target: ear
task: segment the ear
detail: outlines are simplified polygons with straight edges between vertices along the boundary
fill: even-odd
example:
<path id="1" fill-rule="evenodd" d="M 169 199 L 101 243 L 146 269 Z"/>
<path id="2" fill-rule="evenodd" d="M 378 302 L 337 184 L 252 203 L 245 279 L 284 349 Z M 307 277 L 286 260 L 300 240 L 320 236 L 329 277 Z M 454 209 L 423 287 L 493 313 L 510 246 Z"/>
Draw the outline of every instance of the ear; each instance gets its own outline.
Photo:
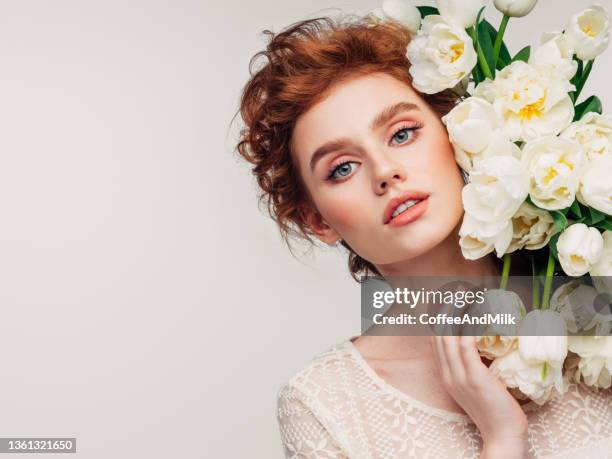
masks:
<path id="1" fill-rule="evenodd" d="M 327 244 L 331 244 L 341 239 L 340 235 L 330 226 L 325 221 L 318 211 L 309 206 L 301 208 L 300 215 L 304 223 L 309 229 L 318 239 Z"/>

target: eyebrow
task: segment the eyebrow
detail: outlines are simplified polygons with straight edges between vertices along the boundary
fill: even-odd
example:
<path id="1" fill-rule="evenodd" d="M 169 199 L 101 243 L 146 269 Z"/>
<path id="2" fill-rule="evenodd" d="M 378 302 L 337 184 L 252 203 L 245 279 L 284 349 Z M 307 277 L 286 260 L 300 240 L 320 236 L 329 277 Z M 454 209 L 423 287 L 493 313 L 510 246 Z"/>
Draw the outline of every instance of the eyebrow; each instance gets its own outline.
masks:
<path id="1" fill-rule="evenodd" d="M 370 128 L 374 130 L 379 128 L 385 124 L 398 114 L 405 111 L 419 110 L 419 108 L 416 104 L 409 102 L 400 102 L 386 108 L 375 117 L 371 123 Z M 330 153 L 347 147 L 352 142 L 347 138 L 339 138 L 326 143 L 316 149 L 310 160 L 310 169 L 313 171 L 317 162 L 326 155 Z"/>

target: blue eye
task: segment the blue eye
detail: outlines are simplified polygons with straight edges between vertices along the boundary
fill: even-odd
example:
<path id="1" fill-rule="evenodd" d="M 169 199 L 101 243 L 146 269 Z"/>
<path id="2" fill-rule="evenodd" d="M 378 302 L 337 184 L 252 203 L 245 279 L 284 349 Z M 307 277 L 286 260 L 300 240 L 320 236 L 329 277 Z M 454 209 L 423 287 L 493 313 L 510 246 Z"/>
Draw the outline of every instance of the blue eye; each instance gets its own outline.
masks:
<path id="1" fill-rule="evenodd" d="M 353 161 L 347 161 L 340 164 L 333 168 L 327 178 L 328 180 L 332 180 L 338 178 L 346 177 L 350 175 L 352 170 L 351 164 L 357 164 Z"/>
<path id="2" fill-rule="evenodd" d="M 414 128 L 402 128 L 395 133 L 392 137 L 390 143 L 394 145 L 400 145 L 405 143 L 413 137 L 414 133 Z"/>

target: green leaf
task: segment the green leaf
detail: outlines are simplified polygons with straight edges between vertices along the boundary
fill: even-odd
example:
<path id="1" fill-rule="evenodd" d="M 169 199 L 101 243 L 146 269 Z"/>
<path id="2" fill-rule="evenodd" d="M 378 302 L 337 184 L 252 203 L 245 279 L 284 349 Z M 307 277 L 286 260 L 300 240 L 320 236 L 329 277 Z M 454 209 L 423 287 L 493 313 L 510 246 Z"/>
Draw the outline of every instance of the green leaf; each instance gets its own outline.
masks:
<path id="1" fill-rule="evenodd" d="M 570 208 L 571 212 L 578 218 L 582 218 L 582 214 L 578 200 L 574 200 Z"/>
<path id="2" fill-rule="evenodd" d="M 493 52 L 493 44 L 486 21 L 482 20 L 478 25 L 478 44 L 481 48 L 484 54 L 487 63 L 494 77 L 495 71 L 495 66 Z"/>
<path id="3" fill-rule="evenodd" d="M 418 9 L 420 13 L 422 18 L 425 18 L 426 16 L 433 15 L 439 15 L 439 11 L 437 8 L 428 6 L 418 6 L 417 9 Z"/>
<path id="4" fill-rule="evenodd" d="M 573 78 L 572 78 L 570 82 L 575 86 L 578 84 L 582 77 L 583 70 L 584 66 L 583 61 L 579 59 L 575 54 L 572 59 L 576 62 L 577 62 L 578 68 L 577 66 L 577 71 Z"/>
<path id="5" fill-rule="evenodd" d="M 591 224 L 594 225 L 606 220 L 606 214 L 598 210 L 591 207 L 588 208 L 588 209 L 591 216 Z"/>
<path id="6" fill-rule="evenodd" d="M 604 230 L 608 230 L 612 231 L 612 218 L 609 217 L 604 220 L 600 222 L 596 225 L 597 228 L 606 231 Z"/>
<path id="7" fill-rule="evenodd" d="M 483 72 L 479 65 L 476 65 L 473 70 L 474 83 L 477 85 L 481 82 L 485 80 L 485 77 Z"/>
<path id="8" fill-rule="evenodd" d="M 502 41 L 502 44 L 500 50 L 499 60 L 497 64 L 497 69 L 500 70 L 504 67 L 508 65 L 512 60 L 511 56 L 505 42 Z M 483 22 L 487 27 L 491 42 L 495 43 L 498 32 L 493 25 L 490 24 L 487 20 L 483 20 Z"/>
<path id="9" fill-rule="evenodd" d="M 512 58 L 512 62 L 520 61 L 527 62 L 528 62 L 530 55 L 531 50 L 531 46 L 526 46 L 526 47 L 522 49 Z"/>
<path id="10" fill-rule="evenodd" d="M 551 216 L 553 217 L 555 226 L 559 231 L 563 231 L 567 226 L 568 225 L 568 221 L 565 215 L 561 211 L 557 210 L 552 210 L 554 211 L 550 211 Z"/>
<path id="11" fill-rule="evenodd" d="M 601 114 L 603 110 L 601 101 L 598 97 L 593 95 L 588 98 L 584 101 L 575 107 L 575 114 L 574 121 L 580 120 L 584 115 L 590 112 L 595 112 Z"/>

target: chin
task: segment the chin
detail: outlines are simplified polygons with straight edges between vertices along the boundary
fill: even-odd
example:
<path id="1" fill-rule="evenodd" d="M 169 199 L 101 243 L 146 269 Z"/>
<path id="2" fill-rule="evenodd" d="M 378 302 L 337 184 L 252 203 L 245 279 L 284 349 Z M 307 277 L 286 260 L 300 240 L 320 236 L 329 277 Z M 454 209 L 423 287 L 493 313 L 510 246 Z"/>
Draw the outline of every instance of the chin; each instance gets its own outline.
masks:
<path id="1" fill-rule="evenodd" d="M 394 258 L 401 260 L 409 259 L 419 257 L 429 252 L 444 241 L 453 234 L 458 232 L 462 213 L 455 219 L 444 218 L 442 221 L 434 219 L 432 221 L 422 220 L 420 225 L 415 225 L 412 233 L 395 241 L 396 246 L 393 250 Z"/>

